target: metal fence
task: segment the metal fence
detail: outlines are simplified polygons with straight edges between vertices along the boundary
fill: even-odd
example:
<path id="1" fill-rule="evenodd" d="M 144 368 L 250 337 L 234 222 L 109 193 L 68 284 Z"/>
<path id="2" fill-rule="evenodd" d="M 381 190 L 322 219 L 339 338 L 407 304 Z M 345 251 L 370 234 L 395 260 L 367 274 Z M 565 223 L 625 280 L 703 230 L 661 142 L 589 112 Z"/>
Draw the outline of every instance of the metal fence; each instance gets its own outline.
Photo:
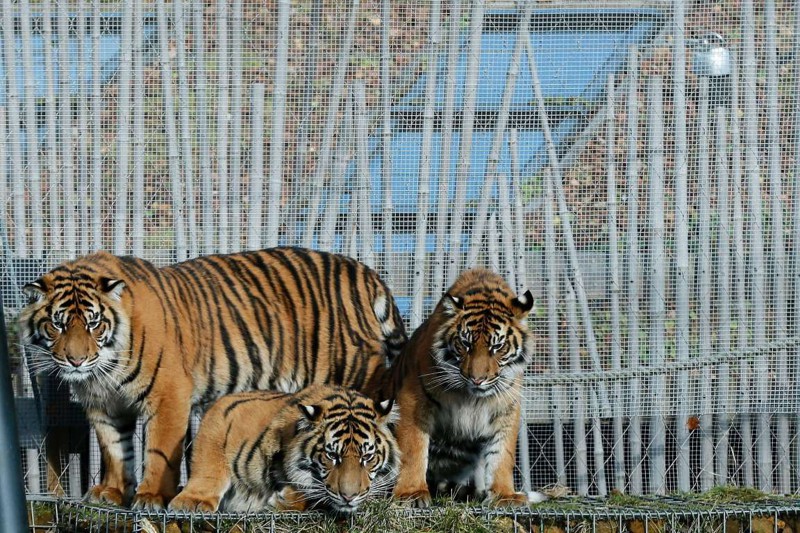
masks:
<path id="1" fill-rule="evenodd" d="M 0 23 L 0 256 L 3 304 L 11 324 L 22 304 L 20 286 L 63 260 L 98 249 L 141 256 L 162 265 L 204 254 L 295 243 L 345 253 L 374 266 L 389 283 L 411 328 L 419 324 L 461 269 L 482 264 L 497 270 L 516 288 L 531 287 L 540 305 L 529 321 L 538 341 L 535 361 L 527 374 L 519 478 L 522 487 L 563 484 L 579 495 L 658 494 L 706 490 L 716 485 L 739 485 L 784 494 L 800 493 L 800 357 L 800 203 L 798 113 L 800 106 L 800 10 L 796 2 L 768 0 L 609 2 L 599 0 L 550 2 L 317 0 L 298 1 L 133 2 L 2 0 Z M 29 373 L 18 348 L 13 366 L 28 494 L 81 495 L 100 473 L 96 442 L 65 385 Z"/>

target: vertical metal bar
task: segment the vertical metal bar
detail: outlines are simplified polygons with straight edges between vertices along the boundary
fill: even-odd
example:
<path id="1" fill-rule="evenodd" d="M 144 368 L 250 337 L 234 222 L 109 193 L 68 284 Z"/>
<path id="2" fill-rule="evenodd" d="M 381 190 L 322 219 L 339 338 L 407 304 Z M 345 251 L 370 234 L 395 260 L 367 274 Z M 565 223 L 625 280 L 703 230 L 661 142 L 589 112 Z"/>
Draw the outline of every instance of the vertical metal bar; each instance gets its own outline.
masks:
<path id="1" fill-rule="evenodd" d="M 477 261 L 481 247 L 487 222 L 488 207 L 492 200 L 492 193 L 497 179 L 495 175 L 486 175 L 481 186 L 481 195 L 477 203 L 474 222 L 472 230 L 471 241 L 468 251 L 468 256 L 466 264 L 466 268 L 473 268 L 477 266 Z"/>
<path id="2" fill-rule="evenodd" d="M 133 96 L 133 169 L 132 192 L 132 225 L 131 229 L 133 254 L 140 257 L 144 252 L 144 220 L 145 202 L 144 197 L 146 145 L 144 117 L 144 90 L 135 90 Z M 142 0 L 134 0 L 133 55 L 133 86 L 139 88 L 144 87 L 144 77 L 143 4 Z"/>
<path id="3" fill-rule="evenodd" d="M 795 93 L 794 104 L 795 158 L 793 188 L 793 208 L 792 212 L 794 253 L 793 257 L 794 313 L 794 323 L 793 331 L 795 336 L 800 336 L 800 247 L 795 243 L 800 243 L 800 178 L 800 137 L 800 72 L 795 69 L 794 80 L 794 87 Z M 795 403 L 795 414 L 794 418 L 795 424 L 794 446 L 795 470 L 795 490 L 800 491 L 800 407 Z M 795 1 L 795 18 L 793 52 L 795 58 L 800 58 L 800 6 Z M 794 376 L 800 376 L 800 358 L 795 357 Z"/>
<path id="4" fill-rule="evenodd" d="M 615 112 L 615 80 L 613 74 L 608 74 L 606 88 L 606 154 L 608 229 L 609 235 L 609 255 L 611 331 L 611 367 L 614 372 L 622 369 L 622 331 L 619 300 L 621 291 L 619 268 L 619 249 L 617 223 L 617 202 L 616 181 L 617 177 L 615 146 L 616 133 Z M 625 489 L 625 466 L 623 420 L 621 414 L 624 400 L 622 387 L 618 385 L 614 389 L 614 396 L 613 400 L 615 415 L 613 423 L 614 488 L 622 493 Z"/>
<path id="5" fill-rule="evenodd" d="M 45 118 L 47 126 L 46 146 L 47 150 L 47 164 L 48 190 L 50 217 L 50 240 L 52 248 L 58 250 L 62 245 L 62 224 L 61 215 L 57 141 L 55 75 L 56 71 L 54 62 L 53 47 L 52 17 L 50 0 L 42 0 L 42 33 L 45 77 Z"/>
<path id="6" fill-rule="evenodd" d="M 502 254 L 504 267 L 502 271 L 511 288 L 520 294 L 519 283 L 517 279 L 515 249 L 514 228 L 512 220 L 513 209 L 509 192 L 508 176 L 503 175 L 499 175 L 497 180 L 499 201 L 498 210 L 498 216 L 501 230 L 503 250 Z"/>
<path id="7" fill-rule="evenodd" d="M 524 219 L 523 196 L 521 183 L 521 173 L 519 161 L 518 144 L 518 133 L 516 128 L 511 128 L 509 132 L 509 148 L 511 160 L 511 192 L 514 204 L 513 215 L 514 231 L 517 238 L 515 252 L 517 259 L 516 269 L 517 277 L 517 292 L 520 293 L 527 287 L 528 280 L 527 280 L 526 257 L 527 250 L 526 241 L 526 231 L 524 227 Z"/>
<path id="8" fill-rule="evenodd" d="M 556 374 L 559 370 L 559 327 L 558 304 L 559 297 L 558 280 L 560 270 L 559 261 L 556 255 L 556 239 L 553 184 L 548 174 L 549 168 L 545 169 L 545 204 L 544 208 L 545 230 L 545 265 L 547 293 L 548 334 L 549 346 L 549 361 L 550 371 Z M 557 483 L 563 486 L 567 485 L 564 443 L 564 431 L 563 422 L 565 402 L 563 400 L 563 391 L 561 385 L 553 384 L 550 391 L 554 438 L 556 465 Z"/>
<path id="9" fill-rule="evenodd" d="M 121 53 L 119 72 L 117 154 L 117 191 L 115 218 L 115 229 L 114 250 L 116 254 L 121 255 L 127 251 L 128 221 L 129 142 L 129 134 L 131 109 L 130 105 L 132 50 L 132 2 L 125 2 L 123 6 Z M 62 131 L 66 134 L 69 130 L 69 115 L 68 99 L 62 94 L 62 119 Z M 59 2 L 59 32 L 66 31 L 66 2 Z M 71 168 L 67 169 L 71 156 L 71 149 L 66 141 L 61 141 L 64 145 L 64 175 L 71 174 Z M 66 95 L 69 95 L 69 70 L 62 70 L 60 84 L 66 83 Z M 67 186 L 65 179 L 65 195 L 75 194 Z M 66 61 L 68 51 L 64 49 L 61 56 L 61 61 Z M 67 45 L 67 35 L 62 35 L 63 42 L 62 48 Z M 70 220 L 70 210 L 68 201 L 66 220 Z M 62 29 L 62 10 L 64 14 L 64 25 Z M 69 229 L 67 229 L 67 239 L 69 239 Z"/>
<path id="10" fill-rule="evenodd" d="M 524 3 L 524 10 L 520 18 L 516 41 L 512 54 L 498 113 L 487 163 L 484 179 L 484 191 L 488 189 L 490 183 L 498 180 L 497 172 L 502 146 L 505 138 L 511 104 L 520 70 L 520 66 L 525 39 L 529 39 L 529 33 L 522 29 L 529 28 L 535 2 L 529 0 Z M 482 200 L 478 206 L 475 226 L 473 230 L 471 244 L 466 261 L 469 267 L 475 266 L 480 249 L 480 244 L 483 237 L 483 227 L 486 205 Z"/>
<path id="11" fill-rule="evenodd" d="M 313 0 L 310 10 L 309 31 L 307 38 L 307 45 L 308 53 L 304 60 L 305 68 L 303 85 L 301 89 L 301 113 L 296 135 L 297 143 L 293 177 L 287 184 L 289 188 L 289 201 L 286 218 L 288 227 L 287 238 L 292 245 L 299 240 L 296 235 L 298 222 L 298 214 L 299 200 L 302 195 L 301 190 L 301 185 L 305 185 L 309 140 L 309 128 L 313 111 L 312 107 L 314 95 L 314 84 L 318 63 L 318 57 L 320 45 L 320 30 L 323 5 L 323 0 Z M 388 32 L 388 27 L 383 29 Z"/>
<path id="12" fill-rule="evenodd" d="M 383 205 L 382 211 L 383 229 L 384 267 L 387 276 L 386 280 L 389 286 L 394 286 L 393 228 L 392 169 L 392 150 L 391 103 L 392 99 L 390 67 L 390 41 L 391 11 L 390 0 L 382 0 L 381 29 L 381 71 L 382 139 L 381 147 L 382 151 L 382 165 L 381 169 Z M 434 289 L 434 294 L 439 294 L 438 289 Z"/>
<path id="13" fill-rule="evenodd" d="M 282 190 L 284 138 L 284 129 L 287 100 L 287 84 L 289 37 L 289 26 L 291 9 L 290 0 L 279 0 L 278 5 L 278 35 L 273 97 L 272 128 L 272 138 L 270 143 L 269 184 L 269 196 L 267 218 L 267 243 L 269 247 L 277 246 L 281 211 L 280 207 Z"/>
<path id="14" fill-rule="evenodd" d="M 487 267 L 495 272 L 500 272 L 500 256 L 498 248 L 498 240 L 497 221 L 496 210 L 491 212 L 487 223 L 488 227 L 487 232 Z"/>
<path id="15" fill-rule="evenodd" d="M 13 395 L 5 321 L 2 306 L 0 306 L 0 377 L 1 381 L 0 386 L 0 449 L 5 450 L 0 456 L 0 471 L 4 473 L 0 478 L 0 507 L 3 511 L 0 515 L 0 531 L 26 533 L 28 524 L 25 503 L 25 494 L 19 457 L 19 441 L 16 423 L 16 414 Z"/>
<path id="16" fill-rule="evenodd" d="M 347 70 L 355 33 L 357 16 L 360 9 L 360 0 L 351 0 L 351 5 L 344 37 L 337 62 L 328 102 L 328 110 L 322 138 L 322 143 L 312 183 L 311 197 L 303 242 L 303 246 L 310 247 L 315 234 L 323 187 L 328 169 L 332 146 L 334 133 Z"/>
<path id="17" fill-rule="evenodd" d="M 229 105 L 230 88 L 229 84 L 228 19 L 228 0 L 218 0 L 216 10 L 217 32 L 217 51 L 218 77 L 216 153 L 219 200 L 218 238 L 217 251 L 227 253 L 230 249 L 229 185 L 228 147 L 229 121 L 230 112 Z"/>
<path id="18" fill-rule="evenodd" d="M 437 74 L 439 60 L 441 0 L 432 0 L 427 50 L 428 66 L 426 75 L 425 102 L 423 116 L 423 126 L 418 185 L 418 194 L 416 216 L 416 242 L 414 258 L 413 295 L 410 324 L 413 330 L 422 322 L 425 291 L 427 257 L 426 248 L 430 207 L 430 176 L 433 163 L 434 106 L 436 102 Z"/>
<path id="19" fill-rule="evenodd" d="M 360 215 L 359 219 L 362 254 L 361 252 L 361 260 L 370 267 L 374 267 L 374 243 L 371 202 L 371 177 L 369 169 L 368 123 L 368 114 L 366 104 L 366 87 L 364 81 L 360 80 L 354 83 L 354 92 L 357 166 L 358 182 L 356 194 L 356 201 L 353 205 Z"/>
<path id="20" fill-rule="evenodd" d="M 466 188 L 470 173 L 471 163 L 471 155 L 477 95 L 478 72 L 480 60 L 485 0 L 473 0 L 469 31 L 469 43 L 467 53 L 466 75 L 462 108 L 462 116 L 459 149 L 459 158 L 456 173 L 456 184 L 452 218 L 448 273 L 445 281 L 445 285 L 452 283 L 456 278 L 461 267 L 462 236 L 464 219 L 464 206 L 466 199 Z M 439 179 L 446 179 L 441 174 Z"/>
<path id="21" fill-rule="evenodd" d="M 678 361 L 686 362 L 689 358 L 690 326 L 690 302 L 689 253 L 688 238 L 689 230 L 688 179 L 689 154 L 687 130 L 686 103 L 685 0 L 673 0 L 673 108 L 675 135 L 675 211 L 676 297 L 676 316 L 675 341 Z M 676 465 L 678 490 L 685 492 L 691 489 L 690 475 L 689 438 L 686 422 L 689 415 L 688 395 L 689 377 L 687 371 L 683 370 L 679 372 L 676 389 L 677 415 L 675 422 L 675 432 L 677 444 L 677 452 Z"/>
<path id="22" fill-rule="evenodd" d="M 605 464 L 603 440 L 600 416 L 596 390 L 593 387 L 590 392 L 590 410 L 592 414 L 592 438 L 593 442 L 594 476 L 595 485 L 597 489 L 598 496 L 602 497 L 606 497 L 608 493 L 605 471 Z"/>
<path id="23" fill-rule="evenodd" d="M 451 0 L 447 42 L 445 91 L 442 115 L 440 161 L 438 176 L 438 200 L 437 207 L 436 240 L 437 253 L 433 256 L 433 280 L 432 290 L 434 294 L 441 294 L 445 289 L 444 267 L 450 245 L 448 241 L 447 230 L 448 215 L 450 211 L 449 195 L 451 178 L 451 151 L 453 139 L 453 126 L 455 111 L 455 99 L 457 64 L 460 52 L 461 0 Z"/>
<path id="24" fill-rule="evenodd" d="M 102 203 L 102 141 L 101 118 L 102 110 L 101 69 L 100 55 L 101 51 L 100 28 L 101 21 L 100 14 L 100 6 L 101 0 L 92 0 L 92 150 L 92 175 L 91 179 L 92 217 L 92 238 L 93 248 L 98 250 L 103 248 Z"/>
<path id="25" fill-rule="evenodd" d="M 739 76 L 737 62 L 733 53 L 731 78 L 733 110 L 731 114 L 732 164 L 734 200 L 733 210 L 734 230 L 735 272 L 736 318 L 739 325 L 737 339 L 737 351 L 742 352 L 749 347 L 749 335 L 746 294 L 746 275 L 743 191 L 746 186 L 743 182 L 742 153 L 739 114 L 741 103 L 739 96 Z M 754 487 L 754 462 L 751 418 L 750 392 L 751 378 L 749 361 L 743 357 L 739 364 L 739 404 L 736 408 L 740 414 L 739 421 L 740 427 L 739 432 L 742 443 L 741 467 L 743 472 L 743 486 Z"/>
<path id="26" fill-rule="evenodd" d="M 23 94 L 25 105 L 26 140 L 27 146 L 27 175 L 30 194 L 30 213 L 32 240 L 32 254 L 34 258 L 41 258 L 44 248 L 44 220 L 42 206 L 42 191 L 39 158 L 39 135 L 36 114 L 36 83 L 33 63 L 30 4 L 29 0 L 20 0 L 19 4 L 20 14 L 20 32 L 24 78 L 23 87 Z"/>
<path id="27" fill-rule="evenodd" d="M 192 140 L 189 85 L 188 81 L 189 75 L 186 56 L 186 15 L 183 0 L 173 0 L 178 80 L 178 102 L 180 117 L 181 158 L 183 166 L 186 206 L 186 214 L 188 230 L 187 252 L 189 257 L 195 257 L 199 254 L 195 184 L 196 180 L 195 175 Z M 188 6 L 190 15 L 194 7 L 190 2 Z M 200 10 L 200 5 L 195 7 Z"/>
<path id="28" fill-rule="evenodd" d="M 22 148 L 22 136 L 20 130 L 20 97 L 17 76 L 16 42 L 14 32 L 14 8 L 11 0 L 3 0 L 3 28 L 7 93 L 8 140 L 10 148 L 11 176 L 24 176 Z M 12 193 L 15 230 L 14 235 L 14 249 L 18 257 L 27 257 L 28 249 L 26 234 L 24 180 L 14 178 Z"/>
<path id="29" fill-rule="evenodd" d="M 651 274 L 649 282 L 650 294 L 650 365 L 655 368 L 661 368 L 665 362 L 665 320 L 666 316 L 665 295 L 666 284 L 664 264 L 667 259 L 664 248 L 664 180 L 663 81 L 660 76 L 654 75 L 648 80 L 648 144 L 650 243 L 650 266 Z M 655 375 L 651 380 L 650 396 L 653 407 L 653 411 L 650 422 L 650 465 L 649 492 L 656 494 L 666 494 L 665 450 L 666 438 L 664 404 L 666 389 L 664 375 Z"/>
<path id="30" fill-rule="evenodd" d="M 174 242 L 178 262 L 187 260 L 187 252 L 184 207 L 184 196 L 183 179 L 181 168 L 179 141 L 175 116 L 175 106 L 172 87 L 172 67 L 169 46 L 169 27 L 164 0 L 157 0 L 158 32 L 159 30 L 161 74 L 164 105 L 164 117 L 166 129 L 168 146 L 168 159 L 171 187 L 173 220 L 175 237 Z M 177 46 L 183 46 L 182 42 Z"/>
<path id="31" fill-rule="evenodd" d="M 242 107 L 243 101 L 242 78 L 242 41 L 244 32 L 243 25 L 243 0 L 233 0 L 231 4 L 230 62 L 231 70 L 230 90 L 231 94 L 231 106 L 230 110 L 231 118 L 230 128 L 231 132 L 230 155 L 230 188 L 229 199 L 231 223 L 229 237 L 229 250 L 234 251 L 240 249 L 242 237 L 242 192 L 241 188 L 242 172 L 241 168 L 242 148 Z M 280 90 L 276 84 L 275 90 Z"/>
<path id="32" fill-rule="evenodd" d="M 201 183 L 201 200 L 203 239 L 203 251 L 210 254 L 214 248 L 214 221 L 212 167 L 210 149 L 209 116 L 209 103 L 207 83 L 204 25 L 204 5 L 196 5 L 193 15 L 193 38 L 195 61 L 195 100 Z"/>
<path id="33" fill-rule="evenodd" d="M 8 215 L 9 189 L 7 160 L 8 161 L 7 147 L 9 144 L 9 140 L 7 136 L 6 115 L 6 108 L 0 105 L 0 243 L 5 243 L 5 239 L 9 236 L 4 234 L 7 230 L 6 222 Z M 10 250 L 3 250 L 3 252 L 10 252 Z"/>
<path id="34" fill-rule="evenodd" d="M 344 176 L 351 155 L 350 151 L 352 139 L 353 121 L 353 99 L 352 90 L 346 90 L 344 106 L 344 117 L 340 124 L 335 155 L 334 172 L 328 185 L 328 196 L 323 217 L 323 223 L 320 234 L 320 248 L 331 252 L 337 228 L 337 219 L 341 210 Z M 345 234 L 348 230 L 344 229 L 342 237 L 344 242 Z M 353 213 L 348 212 L 348 219 Z"/>
<path id="35" fill-rule="evenodd" d="M 262 244 L 261 235 L 263 209 L 264 165 L 264 107 L 265 87 L 263 83 L 254 83 L 251 90 L 251 123 L 252 133 L 249 207 L 248 223 L 249 227 L 247 248 L 254 250 L 261 248 Z M 267 237 L 277 243 L 277 237 Z M 271 203 L 267 208 L 274 209 Z"/>
<path id="36" fill-rule="evenodd" d="M 767 297 L 764 267 L 762 200 L 760 187 L 758 111 L 757 104 L 757 69 L 755 49 L 755 28 L 756 20 L 752 0 L 743 0 L 742 5 L 743 58 L 741 80 L 743 84 L 745 136 L 745 170 L 749 186 L 749 213 L 750 253 L 751 307 L 752 311 L 750 324 L 753 334 L 753 343 L 756 348 L 762 347 L 766 342 L 766 330 L 767 325 L 765 301 Z M 755 362 L 756 399 L 759 410 L 757 425 L 758 473 L 758 489 L 769 493 L 772 489 L 772 461 L 770 423 L 770 414 L 764 411 L 768 398 L 768 366 L 769 354 L 763 354 Z"/>
<path id="37" fill-rule="evenodd" d="M 77 99 L 78 121 L 77 182 L 79 213 L 79 254 L 87 254 L 90 250 L 89 199 L 89 175 L 90 171 L 89 154 L 89 121 L 87 75 L 87 67 L 86 62 L 90 55 L 89 42 L 86 36 L 87 30 L 86 24 L 87 5 L 85 0 L 79 0 L 77 8 L 77 32 L 76 55 L 77 59 L 76 72 L 78 87 Z M 76 461 L 75 466 L 71 465 L 78 476 L 80 468 L 79 461 Z M 77 482 L 78 493 L 80 488 L 78 477 Z M 73 483 L 72 478 L 69 483 Z"/>
<path id="38" fill-rule="evenodd" d="M 717 283 L 716 301 L 719 320 L 718 353 L 727 353 L 731 351 L 730 266 L 730 248 L 729 177 L 727 143 L 727 127 L 726 106 L 716 105 L 716 166 L 718 182 L 717 193 L 717 209 L 719 224 L 718 238 Z M 719 413 L 717 417 L 716 470 L 715 483 L 723 487 L 728 484 L 728 464 L 730 420 L 730 364 L 724 363 L 719 366 L 719 377 L 717 403 Z"/>
<path id="39" fill-rule="evenodd" d="M 699 335 L 699 352 L 701 357 L 712 355 L 712 316 L 711 304 L 712 300 L 711 277 L 711 196 L 709 147 L 711 142 L 709 120 L 709 76 L 700 76 L 700 85 L 698 122 L 699 128 L 697 140 L 700 147 L 706 147 L 698 151 L 698 230 L 699 234 L 697 288 Z M 714 454 L 711 373 L 711 369 L 707 364 L 701 371 L 699 387 L 700 397 L 699 413 L 703 420 L 700 426 L 701 454 L 700 487 L 703 492 L 712 488 L 714 480 Z M 677 396 L 685 396 L 685 390 L 678 389 Z M 685 424 L 685 419 L 679 422 Z"/>
<path id="40" fill-rule="evenodd" d="M 775 0 L 766 0 L 764 16 L 766 34 L 767 100 L 767 113 L 768 119 L 766 140 L 768 149 L 768 163 L 770 183 L 770 202 L 772 226 L 772 293 L 769 300 L 773 305 L 774 327 L 774 338 L 781 339 L 788 337 L 786 310 L 788 306 L 788 294 L 786 256 L 784 241 L 784 217 L 781 160 L 782 155 L 780 137 L 778 57 L 777 40 L 777 18 Z M 791 467 L 789 425 L 789 415 L 782 409 L 776 413 L 777 450 L 776 463 L 774 467 L 778 474 L 778 492 L 788 495 L 791 491 Z M 791 389 L 788 373 L 788 355 L 786 349 L 778 349 L 774 354 L 778 391 L 787 391 Z"/>
<path id="41" fill-rule="evenodd" d="M 566 242 L 570 267 L 575 291 L 580 305 L 587 345 L 591 362 L 596 371 L 603 370 L 598 350 L 591 314 L 571 225 L 569 208 L 566 202 L 563 186 L 563 180 L 547 115 L 546 107 L 533 49 L 528 33 L 528 28 L 523 26 L 524 37 L 533 87 L 551 170 L 551 176 L 561 218 L 562 232 Z M 606 384 L 601 381 L 598 385 L 598 394 L 603 416 L 608 416 L 610 409 Z"/>
<path id="42" fill-rule="evenodd" d="M 576 485 L 578 494 L 582 496 L 588 495 L 589 486 L 588 469 L 588 457 L 585 422 L 586 410 L 586 402 L 584 384 L 577 383 L 573 385 L 572 412 L 573 416 L 574 452 L 574 457 L 576 472 Z M 570 277 L 566 275 L 564 279 L 565 283 L 567 311 L 567 316 L 570 362 L 570 370 L 575 373 L 581 373 L 579 326 L 575 292 L 572 286 Z"/>

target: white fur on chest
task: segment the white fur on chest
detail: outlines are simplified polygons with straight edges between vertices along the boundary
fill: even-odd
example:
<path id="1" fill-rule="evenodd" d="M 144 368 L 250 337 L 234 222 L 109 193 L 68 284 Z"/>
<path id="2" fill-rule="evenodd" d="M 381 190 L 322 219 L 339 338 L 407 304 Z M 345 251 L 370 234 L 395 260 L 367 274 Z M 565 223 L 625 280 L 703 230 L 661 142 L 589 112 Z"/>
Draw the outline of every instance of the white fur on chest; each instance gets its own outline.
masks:
<path id="1" fill-rule="evenodd" d="M 495 434 L 497 429 L 493 428 L 492 420 L 494 410 L 490 404 L 482 399 L 474 399 L 468 398 L 457 402 L 448 397 L 435 411 L 434 418 L 434 433 L 446 433 L 454 439 L 472 440 L 478 438 L 489 437 Z"/>

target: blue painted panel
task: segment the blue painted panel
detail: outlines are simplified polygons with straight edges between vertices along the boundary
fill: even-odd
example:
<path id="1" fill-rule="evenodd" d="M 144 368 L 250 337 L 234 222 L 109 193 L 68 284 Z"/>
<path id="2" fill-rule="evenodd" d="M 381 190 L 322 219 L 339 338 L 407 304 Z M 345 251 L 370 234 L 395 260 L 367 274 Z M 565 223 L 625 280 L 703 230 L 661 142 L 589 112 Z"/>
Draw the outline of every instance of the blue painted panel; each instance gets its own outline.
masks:
<path id="1" fill-rule="evenodd" d="M 92 37 L 90 33 L 79 36 L 71 32 L 68 40 L 70 69 L 70 88 L 72 93 L 77 93 L 79 80 L 82 78 L 87 85 L 93 82 L 92 63 Z M 117 73 L 121 52 L 121 33 L 117 31 L 101 33 L 100 45 L 101 83 L 107 82 Z M 36 99 L 45 97 L 46 91 L 46 78 L 44 54 L 44 38 L 39 32 L 32 32 L 31 43 L 34 75 L 33 84 Z M 15 63 L 18 91 L 21 96 L 25 94 L 25 76 L 22 52 L 22 39 L 18 35 L 15 39 Z M 4 42 L 0 39 L 0 105 L 7 105 L 7 67 L 5 60 Z M 58 92 L 61 72 L 58 60 L 60 55 L 61 40 L 57 34 L 57 21 L 54 16 L 52 24 L 54 35 L 53 42 L 54 80 Z M 147 45 L 156 37 L 157 28 L 153 17 L 146 14 L 143 30 L 143 37 Z M 121 23 L 121 15 L 106 14 L 101 17 L 103 27 L 118 27 Z M 41 25 L 41 16 L 32 16 L 32 25 L 37 26 Z"/>
<path id="2" fill-rule="evenodd" d="M 392 136 L 392 199 L 396 212 L 410 212 L 416 209 L 419 191 L 422 132 L 399 132 Z M 470 169 L 466 183 L 466 200 L 468 204 L 477 202 L 481 195 L 483 180 L 485 174 L 494 133 L 487 131 L 476 131 L 473 135 Z M 433 137 L 429 206 L 434 213 L 440 201 L 439 194 L 439 167 L 441 160 L 441 133 L 436 132 Z M 376 156 L 371 159 L 372 191 L 372 205 L 375 210 L 380 210 L 383 186 L 381 172 L 383 161 L 379 150 Z M 518 146 L 520 154 L 529 154 L 543 144 L 543 134 L 537 131 L 519 131 L 518 136 Z M 455 199 L 456 171 L 458 167 L 460 132 L 454 132 L 451 153 L 451 171 L 449 179 L 449 194 L 443 201 L 451 202 Z M 499 174 L 508 176 L 510 172 L 510 158 L 508 144 L 504 141 L 498 167 Z M 496 193 L 496 185 L 491 193 L 493 198 Z"/>
<path id="3" fill-rule="evenodd" d="M 598 104 L 604 93 L 607 74 L 623 69 L 629 45 L 647 43 L 667 20 L 663 13 L 649 9 L 596 9 L 590 10 L 548 9 L 536 11 L 531 28 L 531 39 L 543 92 L 550 112 L 552 133 L 557 150 L 563 150 L 585 122 L 588 112 Z M 467 210 L 471 209 L 480 196 L 491 145 L 493 125 L 502 97 L 517 35 L 517 15 L 513 12 L 488 12 L 481 43 L 481 57 L 476 108 L 478 112 L 488 112 L 474 134 L 470 170 L 467 178 Z M 394 108 L 395 120 L 392 142 L 392 189 L 395 212 L 413 214 L 418 210 L 419 181 L 422 137 L 422 114 L 427 77 L 424 73 Z M 518 127 L 519 149 L 523 175 L 528 176 L 542 168 L 547 160 L 543 136 L 538 130 L 538 113 L 527 55 L 523 54 L 510 112 L 523 120 Z M 380 141 L 378 135 L 370 138 L 373 209 L 379 212 L 382 187 Z M 438 192 L 441 134 L 436 132 L 433 141 L 430 193 L 430 207 L 434 212 L 439 201 Z M 468 37 L 462 36 L 461 49 L 456 76 L 456 113 L 460 112 L 463 105 Z M 453 201 L 460 135 L 457 130 L 454 135 L 450 173 L 450 195 L 445 201 Z M 437 104 L 439 113 L 444 99 L 446 72 L 445 57 L 440 57 L 437 78 Z M 504 142 L 498 168 L 501 175 L 511 172 L 508 145 Z M 352 176 L 352 166 L 347 175 Z"/>
<path id="4" fill-rule="evenodd" d="M 618 70 L 624 61 L 628 45 L 646 43 L 660 27 L 665 17 L 659 11 L 646 10 L 538 10 L 535 15 L 546 16 L 550 26 L 533 23 L 530 33 L 544 98 L 579 98 L 589 103 L 601 96 L 607 74 Z M 511 61 L 517 35 L 516 26 L 506 26 L 498 31 L 486 27 L 482 36 L 477 99 L 478 109 L 499 107 Z M 512 109 L 533 107 L 535 104 L 527 55 L 523 54 L 519 76 L 512 102 Z M 423 106 L 427 75 L 423 73 L 394 110 L 411 110 Z M 463 107 L 468 39 L 464 34 L 461 41 L 456 80 L 456 108 Z M 446 58 L 441 56 L 437 75 L 437 102 L 444 102 Z M 628 24 L 619 24 L 621 18 L 629 20 Z M 561 13 L 565 19 L 552 18 Z M 496 12 L 486 17 L 497 16 L 500 12 Z"/>

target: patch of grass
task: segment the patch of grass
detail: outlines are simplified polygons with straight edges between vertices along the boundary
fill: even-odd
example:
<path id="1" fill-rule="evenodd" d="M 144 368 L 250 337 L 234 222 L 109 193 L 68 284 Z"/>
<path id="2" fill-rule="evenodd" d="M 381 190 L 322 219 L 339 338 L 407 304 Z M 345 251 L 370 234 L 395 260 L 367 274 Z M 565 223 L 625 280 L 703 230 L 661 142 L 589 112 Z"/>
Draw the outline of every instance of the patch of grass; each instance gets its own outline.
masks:
<path id="1" fill-rule="evenodd" d="M 686 495 L 689 499 L 693 499 L 701 502 L 717 504 L 730 503 L 745 503 L 762 501 L 775 498 L 773 496 L 752 488 L 728 486 L 715 487 L 704 493 Z"/>

